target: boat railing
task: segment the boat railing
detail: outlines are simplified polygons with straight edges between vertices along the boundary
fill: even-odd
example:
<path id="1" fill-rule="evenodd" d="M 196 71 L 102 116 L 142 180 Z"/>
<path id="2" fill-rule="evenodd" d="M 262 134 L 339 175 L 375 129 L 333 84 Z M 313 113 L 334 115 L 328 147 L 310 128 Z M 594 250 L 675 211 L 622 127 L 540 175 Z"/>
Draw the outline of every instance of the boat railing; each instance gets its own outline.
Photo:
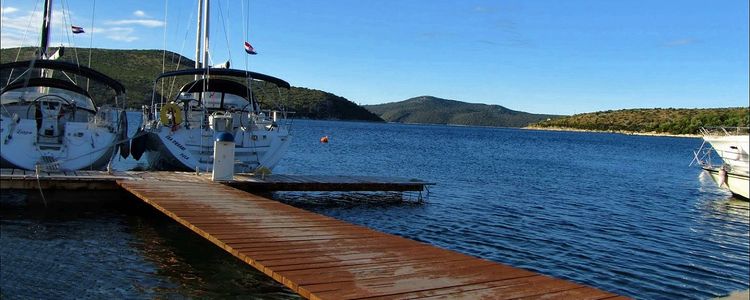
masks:
<path id="1" fill-rule="evenodd" d="M 259 110 L 257 114 L 249 113 L 247 114 L 254 114 L 258 121 L 272 123 L 274 123 L 279 126 L 289 129 L 293 122 L 293 116 L 296 112 L 281 110 Z M 156 102 L 152 108 L 144 107 L 143 111 L 144 113 L 144 124 L 150 122 L 159 123 L 159 117 L 163 104 Z M 200 118 L 202 124 L 203 128 L 208 128 L 208 110 L 203 109 L 198 116 L 194 115 L 195 111 L 191 110 L 184 112 L 186 121 L 193 123 L 196 123 L 196 117 Z"/>
<path id="2" fill-rule="evenodd" d="M 690 165 L 698 164 L 702 167 L 709 168 L 719 167 L 735 169 L 734 170 L 747 173 L 749 171 L 747 165 L 748 157 L 748 153 L 738 150 L 722 150 L 711 147 L 710 144 L 704 141 L 702 145 L 698 149 L 694 151 L 694 158 Z"/>
<path id="3" fill-rule="evenodd" d="M 712 153 L 712 147 L 708 146 L 706 141 L 704 141 L 698 149 L 693 151 L 694 157 L 689 166 L 698 165 L 704 167 L 713 168 L 713 161 L 711 153 Z M 703 130 L 703 128 L 700 129 Z"/>
<path id="4" fill-rule="evenodd" d="M 275 123 L 280 126 L 290 127 L 293 120 L 293 116 L 295 112 L 280 110 L 262 110 L 257 111 L 259 112 L 254 116 L 263 118 L 267 122 L 271 122 Z"/>
<path id="5" fill-rule="evenodd" d="M 726 136 L 741 135 L 745 135 L 750 134 L 750 127 L 729 127 L 720 126 L 716 127 L 700 127 L 700 133 L 705 136 Z"/>

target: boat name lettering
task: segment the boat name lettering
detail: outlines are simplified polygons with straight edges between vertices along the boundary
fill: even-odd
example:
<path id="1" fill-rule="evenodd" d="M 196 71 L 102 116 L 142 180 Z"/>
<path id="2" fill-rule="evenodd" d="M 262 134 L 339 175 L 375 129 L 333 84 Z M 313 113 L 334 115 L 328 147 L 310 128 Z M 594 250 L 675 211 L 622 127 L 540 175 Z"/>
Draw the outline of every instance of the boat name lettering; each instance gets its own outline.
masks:
<path id="1" fill-rule="evenodd" d="M 184 151 L 186 150 L 186 147 L 184 146 L 180 143 L 172 138 L 172 136 L 166 136 L 166 139 L 170 141 L 176 146 L 180 149 Z"/>
<path id="2" fill-rule="evenodd" d="M 31 131 L 23 130 L 24 129 L 20 129 L 15 133 L 22 135 L 31 135 L 32 133 Z"/>

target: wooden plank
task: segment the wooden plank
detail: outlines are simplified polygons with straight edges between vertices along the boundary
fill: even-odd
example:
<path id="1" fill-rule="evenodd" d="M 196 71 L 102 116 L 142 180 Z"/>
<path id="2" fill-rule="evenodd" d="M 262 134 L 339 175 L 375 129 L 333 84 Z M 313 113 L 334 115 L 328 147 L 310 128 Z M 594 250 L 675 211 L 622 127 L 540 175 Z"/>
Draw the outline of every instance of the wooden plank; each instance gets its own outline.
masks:
<path id="1" fill-rule="evenodd" d="M 374 297 L 399 298 L 422 297 L 495 297 L 499 295 L 511 297 L 532 297 L 536 296 L 596 298 L 614 295 L 582 285 L 545 276 L 442 249 L 400 237 L 375 231 L 309 212 L 195 176 L 188 182 L 186 173 L 176 177 L 181 181 L 171 181 L 166 174 L 153 174 L 158 180 L 117 180 L 118 184 L 142 200 L 213 243 L 306 298 L 317 299 L 341 299 Z M 290 180 L 299 185 L 317 185 L 325 179 L 328 184 L 342 185 L 351 179 L 274 175 L 275 182 Z M 386 182 L 364 182 L 372 178 L 364 178 L 354 185 L 390 184 Z"/>

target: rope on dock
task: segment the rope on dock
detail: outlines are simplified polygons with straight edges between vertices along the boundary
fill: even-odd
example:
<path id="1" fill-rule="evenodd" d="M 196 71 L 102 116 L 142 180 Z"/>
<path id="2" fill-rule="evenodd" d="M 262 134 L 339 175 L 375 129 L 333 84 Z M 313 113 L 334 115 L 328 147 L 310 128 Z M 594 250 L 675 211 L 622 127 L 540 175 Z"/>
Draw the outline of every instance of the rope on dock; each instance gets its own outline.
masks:
<path id="1" fill-rule="evenodd" d="M 37 185 L 39 191 L 45 207 L 45 208 L 49 207 L 47 205 L 46 199 L 43 193 L 41 186 L 40 176 L 39 174 L 41 170 L 41 165 L 37 164 L 35 168 L 35 173 L 36 177 Z"/>

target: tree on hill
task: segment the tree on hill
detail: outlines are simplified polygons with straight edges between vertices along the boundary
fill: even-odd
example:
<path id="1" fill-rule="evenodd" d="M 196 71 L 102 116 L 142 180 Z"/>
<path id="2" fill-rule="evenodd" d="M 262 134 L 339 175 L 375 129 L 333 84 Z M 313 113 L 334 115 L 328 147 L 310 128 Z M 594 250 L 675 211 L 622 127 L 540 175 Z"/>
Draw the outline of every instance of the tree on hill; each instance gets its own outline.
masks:
<path id="1" fill-rule="evenodd" d="M 67 48 L 61 60 L 87 65 L 89 51 L 91 51 L 91 67 L 121 82 L 127 89 L 128 106 L 134 108 L 151 104 L 154 80 L 162 72 L 163 58 L 166 71 L 193 68 L 194 61 L 173 52 L 158 50 L 130 50 Z M 296 112 L 297 117 L 316 119 L 332 119 L 373 121 L 382 122 L 382 119 L 363 108 L 344 98 L 327 92 L 299 87 L 292 87 L 288 92 L 289 99 L 288 103 L 283 103 L 287 110 Z M 0 62 L 5 63 L 15 61 L 18 55 L 18 60 L 32 59 L 37 48 L 31 47 L 0 49 Z M 174 82 L 168 82 L 169 90 L 175 91 L 188 82 L 188 78 L 181 78 Z M 258 93 L 260 102 L 268 109 L 277 108 L 275 103 L 271 103 L 262 93 Z M 9 74 L 0 74 L 0 78 L 5 84 Z M 94 95 L 103 91 L 96 89 L 90 93 Z M 254 87 L 254 91 L 260 91 L 260 87 Z"/>
<path id="2" fill-rule="evenodd" d="M 649 132 L 679 134 L 696 134 L 701 127 L 727 126 L 732 127 L 746 127 L 750 122 L 750 108 L 745 107 L 737 108 L 684 109 L 667 108 L 643 109 L 628 109 L 612 111 L 612 110 L 589 113 L 577 114 L 572 116 L 544 121 L 532 125 L 531 127 L 553 127 L 589 130 L 639 132 Z"/>
<path id="3" fill-rule="evenodd" d="M 450 100 L 429 96 L 421 96 L 397 102 L 374 105 L 366 105 L 365 108 L 378 115 L 385 120 L 390 122 L 461 125 L 507 127 L 522 127 L 534 122 L 551 118 L 558 117 L 553 115 L 534 114 L 511 110 L 502 106 L 472 103 Z"/>

